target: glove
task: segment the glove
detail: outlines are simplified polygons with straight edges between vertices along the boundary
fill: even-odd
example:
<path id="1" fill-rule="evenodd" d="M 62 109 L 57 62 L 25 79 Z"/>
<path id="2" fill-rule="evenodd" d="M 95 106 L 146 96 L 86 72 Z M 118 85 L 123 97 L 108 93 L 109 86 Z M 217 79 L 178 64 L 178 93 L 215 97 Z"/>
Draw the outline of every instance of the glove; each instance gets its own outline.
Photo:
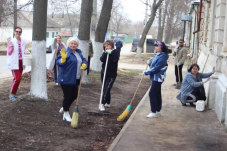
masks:
<path id="1" fill-rule="evenodd" d="M 88 67 L 87 66 L 84 62 L 81 67 L 82 70 L 84 70 Z"/>
<path id="2" fill-rule="evenodd" d="M 146 75 L 145 72 L 147 71 L 143 71 L 142 75 Z"/>
<path id="3" fill-rule="evenodd" d="M 104 52 L 110 54 L 111 54 L 112 50 L 108 49 Z"/>
<path id="4" fill-rule="evenodd" d="M 177 63 L 177 66 L 181 65 L 179 64 L 181 63 Z"/>
<path id="5" fill-rule="evenodd" d="M 150 65 L 152 61 L 153 60 L 148 59 L 150 60 L 147 60 L 147 64 Z"/>
<path id="6" fill-rule="evenodd" d="M 65 51 L 64 47 L 63 50 L 62 48 L 60 52 L 62 59 L 61 57 L 61 62 L 62 64 L 66 62 L 66 60 L 68 52 L 65 52 Z"/>

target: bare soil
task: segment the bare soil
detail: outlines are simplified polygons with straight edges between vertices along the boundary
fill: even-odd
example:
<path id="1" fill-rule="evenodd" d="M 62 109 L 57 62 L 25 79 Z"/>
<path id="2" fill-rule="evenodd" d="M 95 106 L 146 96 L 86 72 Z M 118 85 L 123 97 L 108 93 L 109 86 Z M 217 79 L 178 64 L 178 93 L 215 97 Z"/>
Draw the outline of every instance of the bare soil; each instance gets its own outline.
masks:
<path id="1" fill-rule="evenodd" d="M 62 106 L 63 94 L 60 86 L 56 86 L 53 81 L 53 71 L 48 71 L 47 76 L 48 96 L 48 100 L 38 99 L 28 95 L 30 88 L 30 73 L 24 73 L 17 94 L 21 97 L 12 103 L 8 97 L 12 80 L 6 80 L 0 86 L 0 146 L 0 150 L 5 151 L 72 151 L 106 151 L 112 142 L 121 130 L 128 118 L 122 122 L 118 122 L 116 119 L 125 109 L 129 103 L 136 89 L 141 77 L 142 76 L 138 74 L 142 71 L 119 70 L 118 75 L 111 92 L 112 101 L 111 102 L 111 108 L 106 108 L 106 110 L 112 114 L 108 116 L 92 115 L 87 113 L 90 111 L 98 111 L 98 107 L 101 88 L 100 73 L 90 71 L 89 83 L 85 84 L 82 84 L 79 105 L 79 125 L 77 129 L 71 128 L 70 123 L 62 120 L 62 114 L 59 113 L 59 110 Z M 132 105 L 132 109 L 129 116 L 147 91 L 151 83 L 149 77 L 145 77 L 141 84 L 138 92 Z M 74 101 L 70 109 L 70 114 L 72 114 L 75 103 Z"/>

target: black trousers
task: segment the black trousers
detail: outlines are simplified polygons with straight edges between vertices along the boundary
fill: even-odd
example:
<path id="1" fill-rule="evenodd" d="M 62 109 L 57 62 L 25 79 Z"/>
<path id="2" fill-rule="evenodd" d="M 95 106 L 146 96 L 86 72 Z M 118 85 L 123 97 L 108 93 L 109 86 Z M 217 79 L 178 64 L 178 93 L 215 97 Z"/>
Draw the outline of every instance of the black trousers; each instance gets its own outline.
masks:
<path id="1" fill-rule="evenodd" d="M 190 95 L 186 98 L 187 102 L 188 103 L 193 102 L 197 102 L 199 100 L 204 100 L 205 102 L 206 98 L 205 94 L 201 93 L 199 89 L 199 87 L 196 88 L 195 87 L 191 94 L 188 94 Z"/>
<path id="2" fill-rule="evenodd" d="M 162 101 L 161 90 L 161 86 L 162 82 L 152 81 L 152 84 L 149 92 L 150 102 L 151 110 L 153 113 L 160 112 L 162 105 Z"/>
<path id="3" fill-rule="evenodd" d="M 182 72 L 183 64 L 181 65 L 179 65 L 179 69 L 180 81 L 178 75 L 178 69 L 176 64 L 175 66 L 175 70 L 176 82 L 182 82 Z"/>
<path id="4" fill-rule="evenodd" d="M 90 61 L 91 57 L 89 55 L 88 58 L 88 62 L 87 71 L 87 75 L 89 75 L 90 67 Z"/>
<path id="5" fill-rule="evenodd" d="M 63 107 L 64 111 L 69 111 L 69 109 L 71 105 L 77 97 L 78 95 L 78 85 L 72 85 L 74 86 L 70 85 L 61 85 L 61 87 L 63 91 L 64 96 L 63 103 Z"/>
<path id="6" fill-rule="evenodd" d="M 102 104 L 107 104 L 105 103 L 110 104 L 111 99 L 111 95 L 110 92 L 113 85 L 115 81 L 116 77 L 110 77 L 106 76 L 104 84 L 103 93 L 102 100 Z M 102 72 L 101 74 L 101 79 L 103 82 L 103 76 L 104 76 Z"/>

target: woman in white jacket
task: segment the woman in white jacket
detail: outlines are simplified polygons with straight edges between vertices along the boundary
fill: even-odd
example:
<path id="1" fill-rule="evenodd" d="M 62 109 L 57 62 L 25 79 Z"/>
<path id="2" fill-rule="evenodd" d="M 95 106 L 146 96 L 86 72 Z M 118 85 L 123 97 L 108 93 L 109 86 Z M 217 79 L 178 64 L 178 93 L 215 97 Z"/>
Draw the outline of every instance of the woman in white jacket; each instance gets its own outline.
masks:
<path id="1" fill-rule="evenodd" d="M 23 28 L 17 27 L 16 27 L 14 31 L 14 38 L 8 41 L 7 59 L 7 63 L 8 67 L 12 72 L 14 78 L 12 84 L 9 97 L 10 100 L 15 101 L 17 97 L 18 96 L 15 96 L 21 80 L 23 69 L 26 67 L 24 66 L 23 65 L 23 57 L 25 53 L 26 46 L 26 42 L 21 39 L 22 29 Z"/>
<path id="2" fill-rule="evenodd" d="M 51 44 L 52 54 L 51 59 L 49 64 L 47 68 L 49 70 L 53 70 L 54 68 L 54 80 L 56 85 L 58 85 L 58 79 L 57 81 L 58 74 L 57 76 L 58 68 L 56 64 L 56 61 L 57 57 L 60 53 L 61 49 L 67 49 L 67 47 L 62 41 L 61 43 L 62 38 L 61 35 L 55 35 L 55 39 L 52 45 Z"/>

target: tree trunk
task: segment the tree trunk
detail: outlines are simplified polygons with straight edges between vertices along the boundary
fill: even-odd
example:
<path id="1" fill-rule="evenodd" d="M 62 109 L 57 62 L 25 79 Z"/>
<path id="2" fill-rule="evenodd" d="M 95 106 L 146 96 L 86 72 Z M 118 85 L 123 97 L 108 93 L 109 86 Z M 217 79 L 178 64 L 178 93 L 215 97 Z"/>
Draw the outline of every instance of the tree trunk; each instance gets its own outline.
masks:
<path id="1" fill-rule="evenodd" d="M 36 97 L 47 99 L 47 95 L 46 76 L 46 36 L 47 16 L 47 0 L 36 0 L 34 1 L 33 10 L 33 28 L 32 47 L 32 54 L 33 58 L 32 61 L 31 80 L 31 85 L 30 94 L 35 96 Z"/>
<path id="2" fill-rule="evenodd" d="M 168 17 L 167 24 L 166 32 L 165 43 L 168 44 L 170 43 L 170 36 L 172 28 L 172 24 L 174 16 L 175 11 L 174 8 L 174 1 L 171 1 L 170 13 L 168 14 L 171 16 Z"/>
<path id="3" fill-rule="evenodd" d="M 112 8 L 113 0 L 104 0 L 101 12 L 98 23 L 95 33 L 95 40 L 93 49 L 94 53 L 92 58 L 91 61 L 91 66 L 92 70 L 97 71 L 101 71 L 101 63 L 100 58 L 102 54 L 103 50 L 103 43 L 105 39 L 106 34 L 109 22 Z"/>
<path id="4" fill-rule="evenodd" d="M 161 41 L 163 41 L 163 37 L 165 24 L 166 21 L 167 11 L 169 3 L 170 0 L 166 0 L 165 3 L 165 7 L 163 17 L 161 29 L 160 36 Z"/>
<path id="5" fill-rule="evenodd" d="M 162 9 L 160 6 L 159 11 L 159 17 L 158 30 L 157 40 L 160 41 L 162 41 L 161 31 L 162 27 Z"/>
<path id="6" fill-rule="evenodd" d="M 0 0 L 0 28 L 1 26 L 1 22 L 3 22 L 3 18 L 4 10 L 3 5 L 5 2 L 5 0 Z"/>
<path id="7" fill-rule="evenodd" d="M 72 23 L 71 22 L 70 16 L 68 12 L 68 6 L 66 7 L 67 13 L 67 14 L 70 26 L 70 31 L 73 37 Z"/>
<path id="8" fill-rule="evenodd" d="M 152 25 L 156 15 L 156 11 L 161 4 L 163 0 L 159 0 L 159 1 L 156 5 L 156 0 L 153 1 L 151 16 L 148 21 L 143 31 L 142 36 L 139 43 L 137 47 L 136 58 L 141 58 L 142 49 L 146 38 L 146 36 L 151 26 Z"/>
<path id="9" fill-rule="evenodd" d="M 97 0 L 93 0 L 93 11 L 91 19 L 90 35 L 90 38 L 93 44 L 95 37 L 95 31 L 97 24 Z"/>
<path id="10" fill-rule="evenodd" d="M 82 1 L 80 17 L 79 30 L 78 37 L 80 41 L 79 47 L 81 50 L 84 57 L 88 60 L 89 42 L 90 38 L 90 28 L 91 20 L 93 0 L 88 0 L 90 1 Z M 83 83 L 87 83 L 88 82 L 87 75 L 87 71 L 85 71 L 83 75 L 82 80 Z"/>
<path id="11" fill-rule="evenodd" d="M 17 0 L 14 0 L 14 21 L 13 32 L 14 30 L 17 26 Z M 14 31 L 13 33 L 13 38 L 14 36 Z"/>

